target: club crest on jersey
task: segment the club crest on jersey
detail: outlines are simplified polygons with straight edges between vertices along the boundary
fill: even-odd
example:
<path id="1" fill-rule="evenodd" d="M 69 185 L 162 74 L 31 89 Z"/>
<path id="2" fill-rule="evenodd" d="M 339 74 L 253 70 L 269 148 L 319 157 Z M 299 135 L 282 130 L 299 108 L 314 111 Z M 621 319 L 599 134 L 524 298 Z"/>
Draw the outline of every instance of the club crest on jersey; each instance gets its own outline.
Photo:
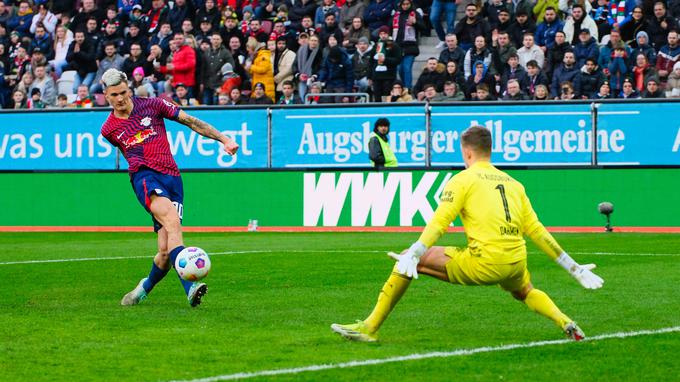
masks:
<path id="1" fill-rule="evenodd" d="M 151 124 L 151 118 L 149 117 L 144 117 L 140 122 L 141 125 L 147 127 Z"/>
<path id="2" fill-rule="evenodd" d="M 148 138 L 157 134 L 153 127 L 141 130 L 132 136 L 122 141 L 126 148 L 130 148 L 138 144 L 144 142 Z"/>

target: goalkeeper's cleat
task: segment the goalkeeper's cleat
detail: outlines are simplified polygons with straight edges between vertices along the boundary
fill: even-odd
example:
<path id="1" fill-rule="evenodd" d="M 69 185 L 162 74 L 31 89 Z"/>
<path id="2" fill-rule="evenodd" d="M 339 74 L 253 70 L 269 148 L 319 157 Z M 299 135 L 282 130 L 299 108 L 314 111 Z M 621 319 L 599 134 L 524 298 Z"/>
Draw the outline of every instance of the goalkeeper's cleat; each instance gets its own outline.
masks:
<path id="1" fill-rule="evenodd" d="M 147 278 L 143 278 L 134 289 L 125 295 L 121 301 L 121 305 L 125 306 L 129 306 L 138 304 L 142 301 L 147 298 L 147 294 L 143 286 L 143 285 Z"/>
<path id="2" fill-rule="evenodd" d="M 344 325 L 340 324 L 332 324 L 331 329 L 336 333 L 347 339 L 355 341 L 366 342 L 376 342 L 378 339 L 376 334 L 369 331 L 364 322 L 358 320 L 357 323 Z"/>
<path id="3" fill-rule="evenodd" d="M 204 283 L 194 282 L 190 289 L 187 297 L 191 307 L 195 307 L 200 305 L 202 297 L 207 293 L 207 285 Z"/>
<path id="4" fill-rule="evenodd" d="M 575 341 L 580 341 L 586 338 L 584 333 L 576 323 L 572 321 L 572 322 L 568 323 L 564 328 L 564 331 L 567 336 Z"/>

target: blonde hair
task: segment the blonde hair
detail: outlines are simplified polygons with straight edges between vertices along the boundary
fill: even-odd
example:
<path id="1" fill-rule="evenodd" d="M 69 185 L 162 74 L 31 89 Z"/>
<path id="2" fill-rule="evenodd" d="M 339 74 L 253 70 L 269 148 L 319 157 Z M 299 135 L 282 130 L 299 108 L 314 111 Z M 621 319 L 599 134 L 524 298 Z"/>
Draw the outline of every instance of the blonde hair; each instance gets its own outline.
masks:
<path id="1" fill-rule="evenodd" d="M 246 49 L 250 50 L 255 51 L 258 49 L 260 43 L 253 37 L 249 37 L 246 43 Z"/>
<path id="2" fill-rule="evenodd" d="M 186 36 L 185 34 L 185 44 L 188 45 L 193 48 L 196 49 L 198 45 L 197 42 L 196 38 L 192 35 L 191 34 L 187 34 Z"/>
<path id="3" fill-rule="evenodd" d="M 122 83 L 127 83 L 128 79 L 125 73 L 114 68 L 110 68 L 102 76 L 101 81 L 105 89 L 106 88 L 112 86 L 116 86 Z"/>

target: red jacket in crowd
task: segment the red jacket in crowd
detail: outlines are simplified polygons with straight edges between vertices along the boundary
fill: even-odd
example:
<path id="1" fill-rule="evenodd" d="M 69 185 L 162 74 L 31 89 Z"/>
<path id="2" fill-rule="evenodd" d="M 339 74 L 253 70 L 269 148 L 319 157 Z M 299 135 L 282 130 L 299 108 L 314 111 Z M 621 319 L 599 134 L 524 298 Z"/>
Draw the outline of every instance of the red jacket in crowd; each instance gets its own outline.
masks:
<path id="1" fill-rule="evenodd" d="M 196 54 L 193 48 L 187 45 L 183 45 L 178 51 L 173 54 L 172 62 L 173 68 L 172 70 L 168 70 L 166 66 L 161 66 L 160 71 L 164 74 L 168 74 L 172 75 L 172 85 L 175 86 L 180 82 L 189 87 L 193 87 L 196 85 L 195 78 Z"/>

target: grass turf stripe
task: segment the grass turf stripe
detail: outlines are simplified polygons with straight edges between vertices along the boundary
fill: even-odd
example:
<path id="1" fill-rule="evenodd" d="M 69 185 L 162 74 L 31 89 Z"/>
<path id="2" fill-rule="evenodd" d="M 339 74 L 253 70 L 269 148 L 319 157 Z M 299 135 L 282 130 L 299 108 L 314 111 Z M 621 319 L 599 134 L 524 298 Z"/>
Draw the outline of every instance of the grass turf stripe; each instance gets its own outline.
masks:
<path id="1" fill-rule="evenodd" d="M 154 256 L 149 255 L 140 255 L 136 256 L 122 256 L 83 258 L 49 259 L 42 259 L 28 260 L 4 262 L 0 262 L 0 266 L 5 265 L 16 265 L 37 264 L 94 261 L 109 261 L 133 259 L 149 259 Z M 283 252 L 292 253 L 386 253 L 390 250 L 245 250 L 243 251 L 228 251 L 207 253 L 210 256 L 248 254 L 269 253 Z M 671 257 L 680 256 L 680 253 L 626 253 L 604 252 L 569 252 L 573 255 L 615 256 L 663 257 Z M 528 255 L 543 254 L 539 252 L 529 252 Z"/>

